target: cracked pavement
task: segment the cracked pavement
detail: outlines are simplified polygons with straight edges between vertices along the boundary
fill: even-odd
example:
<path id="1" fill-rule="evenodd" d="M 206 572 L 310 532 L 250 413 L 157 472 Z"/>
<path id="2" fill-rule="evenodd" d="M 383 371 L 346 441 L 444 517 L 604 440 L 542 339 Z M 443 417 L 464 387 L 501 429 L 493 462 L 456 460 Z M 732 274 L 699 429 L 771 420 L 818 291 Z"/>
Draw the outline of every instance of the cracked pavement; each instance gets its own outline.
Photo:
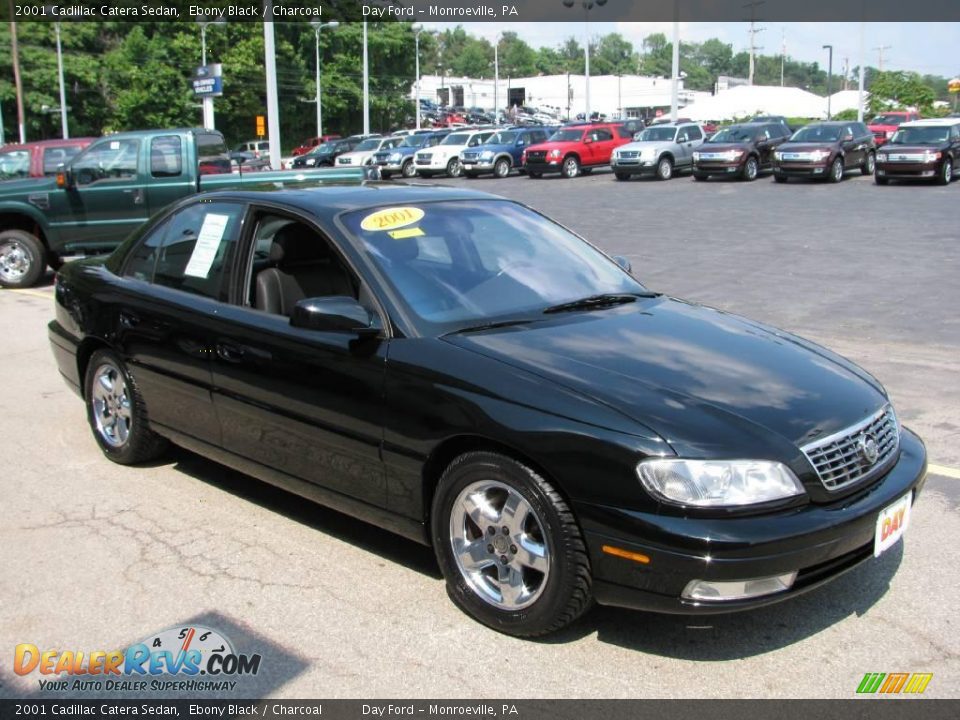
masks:
<path id="1" fill-rule="evenodd" d="M 245 652 L 262 652 L 265 676 L 237 697 L 588 697 L 851 697 L 865 672 L 933 672 L 925 697 L 960 697 L 960 547 L 960 480 L 931 474 L 903 543 L 824 588 L 782 604 L 745 614 L 689 619 L 597 607 L 573 628 L 540 642 L 521 641 L 496 634 L 464 617 L 448 599 L 431 551 L 180 450 L 151 466 L 127 468 L 106 461 L 91 438 L 82 403 L 60 380 L 46 341 L 53 293 L 49 283 L 28 293 L 0 291 L 0 447 L 4 463 L 0 479 L 0 696 L 67 697 L 39 694 L 36 677 L 14 676 L 11 663 L 16 643 L 88 651 L 120 647 L 192 619 L 222 630 Z M 728 309 L 806 335 L 859 362 L 885 383 L 903 420 L 926 440 L 933 464 L 960 468 L 960 333 L 956 207 L 960 186 L 876 188 L 867 178 L 851 177 L 839 185 L 670 181 L 613 182 L 608 172 L 577 179 L 454 181 L 515 198 L 555 216 L 611 253 L 628 254 L 638 276 L 655 289 Z M 515 667 L 506 686 L 479 668 Z"/>

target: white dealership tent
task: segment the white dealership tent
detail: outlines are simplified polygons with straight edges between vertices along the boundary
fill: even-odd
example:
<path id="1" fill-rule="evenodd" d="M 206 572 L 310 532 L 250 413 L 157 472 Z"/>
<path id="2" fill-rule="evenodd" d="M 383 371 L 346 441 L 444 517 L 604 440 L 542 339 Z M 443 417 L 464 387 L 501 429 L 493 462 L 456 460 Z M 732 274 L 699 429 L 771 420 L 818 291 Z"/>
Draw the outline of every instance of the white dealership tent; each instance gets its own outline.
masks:
<path id="1" fill-rule="evenodd" d="M 686 106 L 682 111 L 683 116 L 696 121 L 722 121 L 745 118 L 755 115 L 781 115 L 786 117 L 817 118 L 826 117 L 826 102 L 825 98 L 798 88 L 773 86 L 736 86 Z"/>
<path id="2" fill-rule="evenodd" d="M 859 90 L 844 90 L 833 94 L 830 98 L 830 105 L 832 114 L 835 115 L 840 112 L 848 110 L 856 110 L 858 107 Z M 865 90 L 864 95 L 864 103 L 866 107 L 870 95 Z"/>

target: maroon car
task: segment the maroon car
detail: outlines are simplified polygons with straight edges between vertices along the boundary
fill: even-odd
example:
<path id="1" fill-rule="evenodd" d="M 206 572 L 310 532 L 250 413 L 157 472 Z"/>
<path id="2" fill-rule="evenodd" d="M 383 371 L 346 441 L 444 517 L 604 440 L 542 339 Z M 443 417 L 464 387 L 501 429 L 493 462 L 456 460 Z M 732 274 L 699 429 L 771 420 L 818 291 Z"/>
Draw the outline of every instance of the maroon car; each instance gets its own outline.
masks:
<path id="1" fill-rule="evenodd" d="M 944 185 L 950 184 L 960 170 L 960 119 L 954 118 L 920 120 L 902 124 L 894 135 L 877 153 L 875 183 L 884 186 L 892 179 L 898 180 L 925 179 Z"/>
<path id="2" fill-rule="evenodd" d="M 833 121 L 810 124 L 797 131 L 788 142 L 782 144 L 774 152 L 773 170 L 775 182 L 783 183 L 792 177 L 817 178 L 839 183 L 848 169 L 859 169 L 864 176 L 874 174 L 876 151 L 873 133 L 862 123 L 854 121 Z"/>
<path id="3" fill-rule="evenodd" d="M 0 147 L 0 180 L 18 179 L 29 177 L 42 177 L 56 174 L 59 167 L 67 162 L 92 142 L 96 138 L 82 137 L 84 138 L 59 139 L 29 142 L 22 144 L 8 144 Z"/>
<path id="4" fill-rule="evenodd" d="M 743 179 L 749 181 L 755 180 L 761 171 L 772 168 L 774 150 L 789 138 L 789 130 L 780 123 L 757 122 L 732 125 L 721 130 L 711 137 L 693 153 L 693 175 L 696 180 L 704 180 L 711 176 L 723 176 Z"/>

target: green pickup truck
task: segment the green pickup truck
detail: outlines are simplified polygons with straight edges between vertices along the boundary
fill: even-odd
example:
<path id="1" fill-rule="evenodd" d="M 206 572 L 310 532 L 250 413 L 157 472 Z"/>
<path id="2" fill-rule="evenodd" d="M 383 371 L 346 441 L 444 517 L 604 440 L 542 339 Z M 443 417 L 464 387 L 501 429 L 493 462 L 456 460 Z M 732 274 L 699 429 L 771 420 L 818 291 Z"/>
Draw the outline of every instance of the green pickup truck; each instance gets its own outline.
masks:
<path id="1" fill-rule="evenodd" d="M 53 177 L 12 180 L 0 183 L 0 287 L 19 288 L 35 284 L 48 265 L 56 270 L 63 255 L 107 253 L 120 244 L 129 233 L 170 203 L 197 192 L 267 184 L 277 186 L 323 182 L 362 182 L 368 175 L 360 168 L 233 173 L 224 138 L 219 132 L 201 129 L 170 129 L 119 133 L 98 139 Z"/>

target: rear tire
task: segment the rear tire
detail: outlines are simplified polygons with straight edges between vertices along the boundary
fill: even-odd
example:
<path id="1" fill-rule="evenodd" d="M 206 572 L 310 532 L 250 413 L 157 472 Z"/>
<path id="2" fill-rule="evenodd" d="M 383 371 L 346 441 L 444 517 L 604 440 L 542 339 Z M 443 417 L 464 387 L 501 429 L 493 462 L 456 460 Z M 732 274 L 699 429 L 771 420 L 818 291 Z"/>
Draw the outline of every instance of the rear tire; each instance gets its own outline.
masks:
<path id="1" fill-rule="evenodd" d="M 875 170 L 875 153 L 869 151 L 861 168 L 861 173 L 866 176 L 873 175 Z"/>
<path id="2" fill-rule="evenodd" d="M 109 350 L 98 350 L 90 357 L 85 376 L 84 395 L 87 407 L 88 421 L 98 444 L 106 457 L 119 464 L 134 464 L 156 459 L 168 448 L 168 441 L 150 430 L 146 407 L 136 383 L 117 354 Z"/>
<path id="3" fill-rule="evenodd" d="M 31 287 L 40 279 L 48 263 L 46 250 L 41 241 L 33 234 L 20 230 L 7 230 L 0 233 L 0 286 L 14 289 Z"/>
<path id="4" fill-rule="evenodd" d="M 499 632 L 520 637 L 535 637 L 557 631 L 577 619 L 590 607 L 592 599 L 592 578 L 585 543 L 573 513 L 561 495 L 534 470 L 506 456 L 491 452 L 470 452 L 456 458 L 443 473 L 432 503 L 431 525 L 433 544 L 452 601 L 468 615 Z"/>

